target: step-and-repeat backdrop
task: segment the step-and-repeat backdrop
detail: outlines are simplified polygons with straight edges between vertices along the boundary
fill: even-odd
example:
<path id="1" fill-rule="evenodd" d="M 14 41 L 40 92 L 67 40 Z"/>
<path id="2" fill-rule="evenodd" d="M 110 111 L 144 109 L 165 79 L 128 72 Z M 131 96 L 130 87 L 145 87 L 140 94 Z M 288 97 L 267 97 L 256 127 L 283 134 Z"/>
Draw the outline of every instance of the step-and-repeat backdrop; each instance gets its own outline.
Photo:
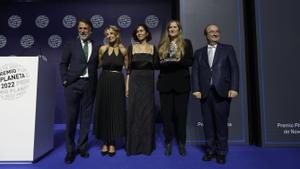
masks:
<path id="1" fill-rule="evenodd" d="M 124 1 L 116 1 L 84 2 L 66 2 L 62 3 L 56 2 L 47 2 L 9 3 L 1 4 L 0 9 L 0 56 L 13 56 L 44 55 L 56 72 L 57 78 L 55 121 L 56 124 L 64 123 L 65 114 L 64 109 L 63 89 L 60 83 L 58 68 L 63 48 L 65 42 L 77 36 L 77 21 L 82 18 L 88 19 L 92 22 L 94 29 L 92 38 L 102 44 L 106 43 L 103 32 L 105 27 L 109 25 L 115 25 L 120 27 L 122 43 L 127 46 L 134 42 L 132 38 L 132 32 L 136 25 L 143 23 L 149 27 L 152 34 L 152 39 L 151 43 L 158 45 L 161 36 L 164 31 L 166 23 L 171 19 L 171 11 L 172 1 L 157 1 L 159 0 L 141 2 L 126 0 Z M 159 100 L 155 99 L 158 107 Z"/>
<path id="2" fill-rule="evenodd" d="M 151 43 L 158 45 L 161 36 L 165 28 L 165 24 L 170 20 L 171 16 L 172 1 L 160 1 L 156 0 L 142 2 L 126 0 L 126 1 L 83 2 L 53 3 L 55 2 L 40 3 L 36 2 L 32 3 L 15 3 L 1 4 L 0 9 L 0 55 L 4 56 L 25 55 L 46 55 L 48 62 L 56 70 L 57 78 L 55 121 L 56 124 L 64 123 L 64 110 L 63 89 L 60 83 L 59 77 L 58 68 L 63 46 L 66 41 L 77 36 L 77 32 L 76 25 L 79 18 L 86 18 L 90 19 L 94 27 L 93 38 L 101 43 L 105 43 L 105 39 L 103 33 L 104 28 L 108 25 L 117 25 L 121 30 L 122 42 L 127 46 L 133 42 L 131 35 L 133 28 L 140 23 L 144 23 L 149 27 L 153 35 L 153 39 Z M 237 0 L 228 2 L 204 1 L 191 0 L 187 1 L 182 0 L 180 3 L 180 18 L 183 26 L 185 37 L 191 39 L 195 50 L 206 43 L 203 34 L 204 26 L 209 23 L 216 23 L 220 25 L 222 33 L 222 38 L 223 42 L 232 44 L 235 48 L 240 66 L 241 71 L 240 90 L 240 96 L 232 102 L 231 113 L 229 122 L 230 142 L 243 143 L 247 142 L 247 117 L 245 73 L 244 58 L 244 46 L 242 10 L 242 5 L 241 0 Z M 195 143 L 203 142 L 203 124 L 201 116 L 200 105 L 196 100 L 191 97 L 190 99 L 188 123 L 188 143 Z M 159 98 L 156 92 L 157 113 L 159 111 Z"/>

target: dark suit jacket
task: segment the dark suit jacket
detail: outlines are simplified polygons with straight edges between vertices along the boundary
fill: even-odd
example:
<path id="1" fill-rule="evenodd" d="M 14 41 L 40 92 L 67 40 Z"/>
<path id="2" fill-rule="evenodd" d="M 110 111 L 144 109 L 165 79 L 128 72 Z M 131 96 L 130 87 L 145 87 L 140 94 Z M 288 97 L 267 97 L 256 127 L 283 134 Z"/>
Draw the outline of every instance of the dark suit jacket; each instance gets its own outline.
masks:
<path id="1" fill-rule="evenodd" d="M 179 62 L 172 62 L 160 63 L 159 65 L 160 73 L 158 79 L 157 88 L 159 92 L 169 92 L 173 90 L 180 93 L 185 92 L 189 92 L 190 90 L 190 76 L 189 67 L 192 66 L 193 62 L 193 49 L 190 40 L 186 39 L 185 40 L 186 45 L 185 48 L 185 53 L 184 55 Z"/>
<path id="2" fill-rule="evenodd" d="M 214 85 L 216 90 L 219 95 L 223 97 L 227 97 L 229 90 L 233 90 L 238 91 L 239 89 L 239 69 L 237 61 L 235 52 L 232 46 L 224 44 L 219 43 L 216 49 L 212 67 L 211 69 L 208 62 L 207 46 L 203 47 L 195 52 L 194 56 L 195 60 L 192 69 L 192 87 L 193 92 L 200 91 L 204 99 L 207 96 L 210 88 L 210 80 L 212 77 L 212 85 Z"/>
<path id="3" fill-rule="evenodd" d="M 62 58 L 61 56 L 60 69 L 61 79 L 62 83 L 67 80 L 67 85 L 69 85 L 73 83 L 78 80 L 88 66 L 88 72 L 89 76 L 90 84 L 93 89 L 96 87 L 97 78 L 98 58 L 98 46 L 92 41 L 91 40 L 92 46 L 92 52 L 90 57 L 88 61 L 86 61 L 83 50 L 81 45 L 81 41 L 78 37 L 77 39 L 67 42 L 64 48 Z"/>

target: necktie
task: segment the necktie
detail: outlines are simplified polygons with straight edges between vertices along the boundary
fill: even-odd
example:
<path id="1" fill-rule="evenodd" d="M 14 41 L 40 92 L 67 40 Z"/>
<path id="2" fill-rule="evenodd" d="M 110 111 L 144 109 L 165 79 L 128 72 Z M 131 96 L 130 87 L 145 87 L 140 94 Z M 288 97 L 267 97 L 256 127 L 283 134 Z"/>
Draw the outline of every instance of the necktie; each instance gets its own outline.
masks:
<path id="1" fill-rule="evenodd" d="M 89 47 L 88 46 L 88 41 L 85 41 L 84 43 L 83 50 L 86 61 L 88 60 Z M 83 73 L 83 75 L 87 74 L 88 69 L 86 67 Z"/>
<path id="2" fill-rule="evenodd" d="M 88 41 L 84 42 L 84 46 L 83 49 L 86 60 L 88 59 L 89 48 L 88 47 L 88 42 L 86 42 Z"/>

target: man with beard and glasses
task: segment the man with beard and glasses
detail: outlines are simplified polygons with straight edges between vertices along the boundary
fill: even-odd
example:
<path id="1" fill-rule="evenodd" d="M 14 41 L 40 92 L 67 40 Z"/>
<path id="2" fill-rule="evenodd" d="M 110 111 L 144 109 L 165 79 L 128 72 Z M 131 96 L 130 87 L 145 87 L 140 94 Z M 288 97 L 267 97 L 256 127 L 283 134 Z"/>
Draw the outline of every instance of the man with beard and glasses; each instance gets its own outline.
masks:
<path id="1" fill-rule="evenodd" d="M 88 20 L 83 19 L 78 21 L 78 36 L 77 38 L 66 43 L 61 59 L 60 65 L 60 70 L 62 85 L 64 86 L 64 90 L 66 107 L 66 149 L 67 153 L 64 160 L 66 164 L 71 164 L 74 160 L 77 152 L 82 158 L 88 158 L 89 155 L 87 147 L 88 143 L 88 134 L 90 126 L 90 119 L 92 114 L 97 78 L 97 71 L 98 63 L 97 50 L 98 46 L 90 39 L 92 32 L 92 23 Z M 78 117 L 79 117 L 80 130 L 77 145 L 74 142 Z"/>

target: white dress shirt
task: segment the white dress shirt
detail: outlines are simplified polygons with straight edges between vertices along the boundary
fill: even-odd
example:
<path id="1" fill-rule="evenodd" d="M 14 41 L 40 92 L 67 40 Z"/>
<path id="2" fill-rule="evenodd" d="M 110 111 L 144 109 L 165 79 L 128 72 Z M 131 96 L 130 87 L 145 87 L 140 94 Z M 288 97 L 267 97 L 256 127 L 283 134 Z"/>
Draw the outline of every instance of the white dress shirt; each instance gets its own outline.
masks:
<path id="1" fill-rule="evenodd" d="M 88 54 L 87 61 L 90 59 L 92 51 L 92 45 L 91 41 L 88 40 L 87 43 L 88 41 Z M 88 73 L 88 69 L 87 67 L 83 75 L 80 76 L 80 78 L 88 78 L 89 77 Z M 82 39 L 81 42 L 82 50 L 84 47 L 85 43 Z"/>
<path id="2" fill-rule="evenodd" d="M 215 53 L 217 46 L 218 45 L 208 45 L 207 49 L 208 57 L 209 66 L 212 67 L 213 62 Z"/>

